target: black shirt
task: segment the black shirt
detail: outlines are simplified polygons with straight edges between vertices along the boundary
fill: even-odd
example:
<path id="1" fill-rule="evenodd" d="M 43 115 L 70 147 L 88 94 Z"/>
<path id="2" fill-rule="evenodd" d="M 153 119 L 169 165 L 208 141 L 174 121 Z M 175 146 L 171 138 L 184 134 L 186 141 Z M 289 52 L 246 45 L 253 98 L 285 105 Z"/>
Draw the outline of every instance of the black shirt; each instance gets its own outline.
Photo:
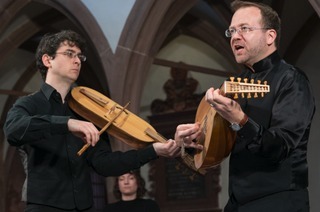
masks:
<path id="1" fill-rule="evenodd" d="M 278 192 L 299 190 L 307 188 L 308 182 L 307 146 L 310 128 L 315 108 L 315 102 L 309 82 L 306 76 L 303 72 L 282 60 L 277 52 L 274 53 L 257 63 L 253 67 L 254 71 L 247 69 L 239 77 L 244 78 L 265 81 L 270 85 L 270 92 L 262 98 L 241 99 L 239 102 L 243 110 L 248 115 L 249 120 L 237 134 L 235 145 L 230 157 L 229 188 L 230 194 L 240 205 Z M 255 209 L 259 212 L 259 207 Z"/>
<path id="2" fill-rule="evenodd" d="M 111 152 L 111 150 L 107 135 L 103 135 L 101 139 L 94 148 L 89 148 L 81 157 L 77 156 L 77 152 L 81 149 L 84 144 L 82 140 L 69 132 L 67 125 L 69 118 L 79 118 L 70 109 L 67 103 L 63 103 L 60 94 L 52 87 L 44 82 L 39 92 L 18 99 L 7 115 L 7 119 L 5 123 L 4 130 L 7 139 L 10 144 L 18 147 L 22 153 L 26 175 L 26 201 L 32 203 L 52 206 L 64 209 L 85 209 L 91 207 L 93 202 L 90 174 L 91 167 L 98 173 L 104 176 L 118 176 L 133 169 L 137 169 L 144 164 L 157 157 L 152 145 L 140 150 L 132 150 L 124 153 L 120 152 Z"/>
<path id="3" fill-rule="evenodd" d="M 136 200 L 128 201 L 121 201 L 107 205 L 105 212 L 160 212 L 160 209 L 158 205 L 154 200 L 148 199 L 134 199 Z"/>

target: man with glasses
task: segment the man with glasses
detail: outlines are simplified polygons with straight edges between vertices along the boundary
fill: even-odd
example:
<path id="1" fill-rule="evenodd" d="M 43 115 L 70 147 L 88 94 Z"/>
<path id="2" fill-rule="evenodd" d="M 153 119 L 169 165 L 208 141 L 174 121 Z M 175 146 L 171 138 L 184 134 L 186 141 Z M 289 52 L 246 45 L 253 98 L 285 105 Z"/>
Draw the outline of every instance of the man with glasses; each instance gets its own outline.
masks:
<path id="1" fill-rule="evenodd" d="M 161 156 L 173 158 L 180 155 L 180 148 L 175 142 L 155 143 L 144 149 L 121 152 L 112 152 L 106 135 L 99 136 L 99 131 L 92 123 L 78 119 L 76 114 L 71 111 L 67 103 L 72 85 L 78 78 L 82 62 L 87 61 L 84 53 L 86 48 L 84 40 L 75 32 L 66 30 L 55 34 L 46 34 L 39 43 L 36 54 L 37 67 L 41 74 L 44 82 L 39 91 L 31 95 L 19 98 L 8 113 L 4 127 L 4 131 L 8 141 L 12 145 L 18 147 L 22 155 L 26 174 L 26 181 L 23 193 L 23 199 L 27 202 L 26 212 L 94 211 L 90 174 L 91 167 L 98 173 L 104 176 L 116 176 L 138 168 L 148 162 Z M 77 154 L 85 142 L 95 147 L 88 149 L 80 158 Z M 100 137 L 105 137 L 99 143 Z"/>
<path id="2" fill-rule="evenodd" d="M 280 56 L 277 50 L 279 46 L 280 36 L 280 20 L 277 13 L 268 6 L 263 4 L 236 0 L 231 5 L 234 12 L 229 29 L 224 33 L 230 40 L 230 44 L 234 55 L 237 62 L 246 66 L 238 78 L 266 81 L 270 88 L 270 92 L 265 94 L 263 98 L 253 98 L 234 100 L 221 95 L 219 88 L 209 88 L 206 93 L 206 100 L 220 115 L 230 123 L 230 127 L 236 132 L 236 140 L 230 156 L 229 165 L 229 200 L 223 212 L 309 212 L 308 183 L 307 147 L 311 124 L 315 110 L 315 103 L 311 87 L 306 75 L 299 69 L 285 62 Z M 192 141 L 184 138 L 185 143 Z M 178 130 L 176 134 L 184 134 Z M 195 124 L 194 128 L 199 127 Z"/>

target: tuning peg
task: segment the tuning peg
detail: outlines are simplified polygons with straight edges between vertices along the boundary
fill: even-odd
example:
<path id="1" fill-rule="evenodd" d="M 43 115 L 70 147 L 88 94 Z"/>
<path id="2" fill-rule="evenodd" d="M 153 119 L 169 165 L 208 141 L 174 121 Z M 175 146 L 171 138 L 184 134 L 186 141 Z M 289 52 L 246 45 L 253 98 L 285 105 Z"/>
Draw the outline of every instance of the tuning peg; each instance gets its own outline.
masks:
<path id="1" fill-rule="evenodd" d="M 242 82 L 241 81 L 241 78 L 239 76 L 237 79 L 238 83 Z"/>
<path id="2" fill-rule="evenodd" d="M 248 82 L 248 78 L 244 78 L 244 82 L 247 83 Z"/>
<path id="3" fill-rule="evenodd" d="M 236 92 L 233 98 L 234 99 L 238 99 L 239 98 L 237 93 Z"/>
<path id="4" fill-rule="evenodd" d="M 258 95 L 255 91 L 254 96 L 255 99 L 256 97 L 257 99 Z"/>
<path id="5" fill-rule="evenodd" d="M 251 93 L 248 93 L 247 98 L 251 98 Z"/>
<path id="6" fill-rule="evenodd" d="M 264 81 L 264 85 L 268 85 L 267 84 L 267 81 Z M 264 90 L 268 90 L 266 86 L 264 88 Z"/>
<path id="7" fill-rule="evenodd" d="M 230 81 L 233 82 L 234 82 L 235 77 L 230 77 Z"/>

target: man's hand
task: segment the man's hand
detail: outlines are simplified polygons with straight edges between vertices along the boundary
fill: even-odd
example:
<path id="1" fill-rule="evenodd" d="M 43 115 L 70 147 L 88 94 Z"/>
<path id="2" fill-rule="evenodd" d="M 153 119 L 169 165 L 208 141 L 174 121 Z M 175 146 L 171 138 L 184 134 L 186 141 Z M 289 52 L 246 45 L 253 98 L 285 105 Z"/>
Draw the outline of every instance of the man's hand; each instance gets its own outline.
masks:
<path id="1" fill-rule="evenodd" d="M 76 136 L 81 138 L 84 142 L 84 143 L 89 144 L 92 146 L 95 146 L 97 142 L 98 142 L 100 137 L 98 129 L 90 122 L 73 119 L 69 119 L 67 123 L 69 131 Z"/>
<path id="2" fill-rule="evenodd" d="M 183 145 L 188 148 L 193 148 L 201 150 L 203 149 L 203 146 L 194 142 L 194 140 L 200 136 L 202 132 L 200 127 L 200 123 L 196 123 L 192 124 L 182 124 L 177 126 L 175 136 L 175 140 L 180 146 Z"/>
<path id="3" fill-rule="evenodd" d="M 169 139 L 168 142 L 164 143 L 157 142 L 153 143 L 153 146 L 158 156 L 161 156 L 169 158 L 174 158 L 180 156 L 181 151 L 181 147 L 173 140 Z"/>
<path id="4" fill-rule="evenodd" d="M 244 116 L 244 112 L 242 110 L 240 105 L 234 100 L 224 96 L 220 94 L 220 89 L 217 89 L 211 88 L 207 90 L 206 95 L 205 97 L 207 102 L 214 108 L 216 112 L 220 114 L 223 118 L 231 123 L 240 123 L 240 122 Z"/>

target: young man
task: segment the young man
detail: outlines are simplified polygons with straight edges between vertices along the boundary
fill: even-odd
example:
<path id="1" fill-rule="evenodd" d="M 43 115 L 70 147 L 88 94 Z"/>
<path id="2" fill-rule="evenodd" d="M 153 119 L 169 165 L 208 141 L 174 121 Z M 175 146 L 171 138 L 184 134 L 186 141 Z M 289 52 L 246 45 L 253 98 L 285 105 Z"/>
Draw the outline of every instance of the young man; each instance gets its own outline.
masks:
<path id="1" fill-rule="evenodd" d="M 235 57 L 236 61 L 246 67 L 238 77 L 258 80 L 267 81 L 271 91 L 262 98 L 241 99 L 236 101 L 221 95 L 219 89 L 209 88 L 206 93 L 206 100 L 223 118 L 230 122 L 232 129 L 237 132 L 236 141 L 230 156 L 229 173 L 229 200 L 224 212 L 299 212 L 309 212 L 308 184 L 307 146 L 310 128 L 315 109 L 315 103 L 309 81 L 304 73 L 281 59 L 277 50 L 280 38 L 280 20 L 277 13 L 268 6 L 258 3 L 239 1 L 233 1 L 232 6 L 234 13 L 231 23 L 225 34 L 230 38 L 230 44 Z M 176 133 L 181 138 L 186 131 L 180 132 L 179 126 Z M 190 130 L 198 127 L 189 125 Z M 187 137 L 183 141 L 191 142 Z"/>
<path id="2" fill-rule="evenodd" d="M 90 167 L 103 176 L 116 176 L 138 168 L 159 156 L 170 157 L 179 156 L 180 148 L 175 142 L 155 143 L 144 149 L 125 152 L 112 152 L 109 143 L 105 140 L 100 140 L 99 131 L 92 123 L 77 119 L 75 114 L 70 110 L 67 102 L 70 94 L 71 87 L 79 76 L 81 65 L 86 59 L 84 54 L 85 48 L 85 42 L 78 34 L 72 31 L 62 31 L 58 33 L 44 36 L 39 45 L 36 53 L 37 67 L 45 81 L 38 92 L 18 99 L 14 105 L 8 113 L 4 128 L 5 134 L 9 143 L 13 146 L 17 146 L 23 155 L 24 166 L 27 177 L 24 195 L 27 206 L 26 211 L 30 212 L 87 211 L 92 211 L 93 200 L 90 175 Z M 81 149 L 85 142 L 95 147 L 87 150 L 80 158 L 76 153 Z"/>

